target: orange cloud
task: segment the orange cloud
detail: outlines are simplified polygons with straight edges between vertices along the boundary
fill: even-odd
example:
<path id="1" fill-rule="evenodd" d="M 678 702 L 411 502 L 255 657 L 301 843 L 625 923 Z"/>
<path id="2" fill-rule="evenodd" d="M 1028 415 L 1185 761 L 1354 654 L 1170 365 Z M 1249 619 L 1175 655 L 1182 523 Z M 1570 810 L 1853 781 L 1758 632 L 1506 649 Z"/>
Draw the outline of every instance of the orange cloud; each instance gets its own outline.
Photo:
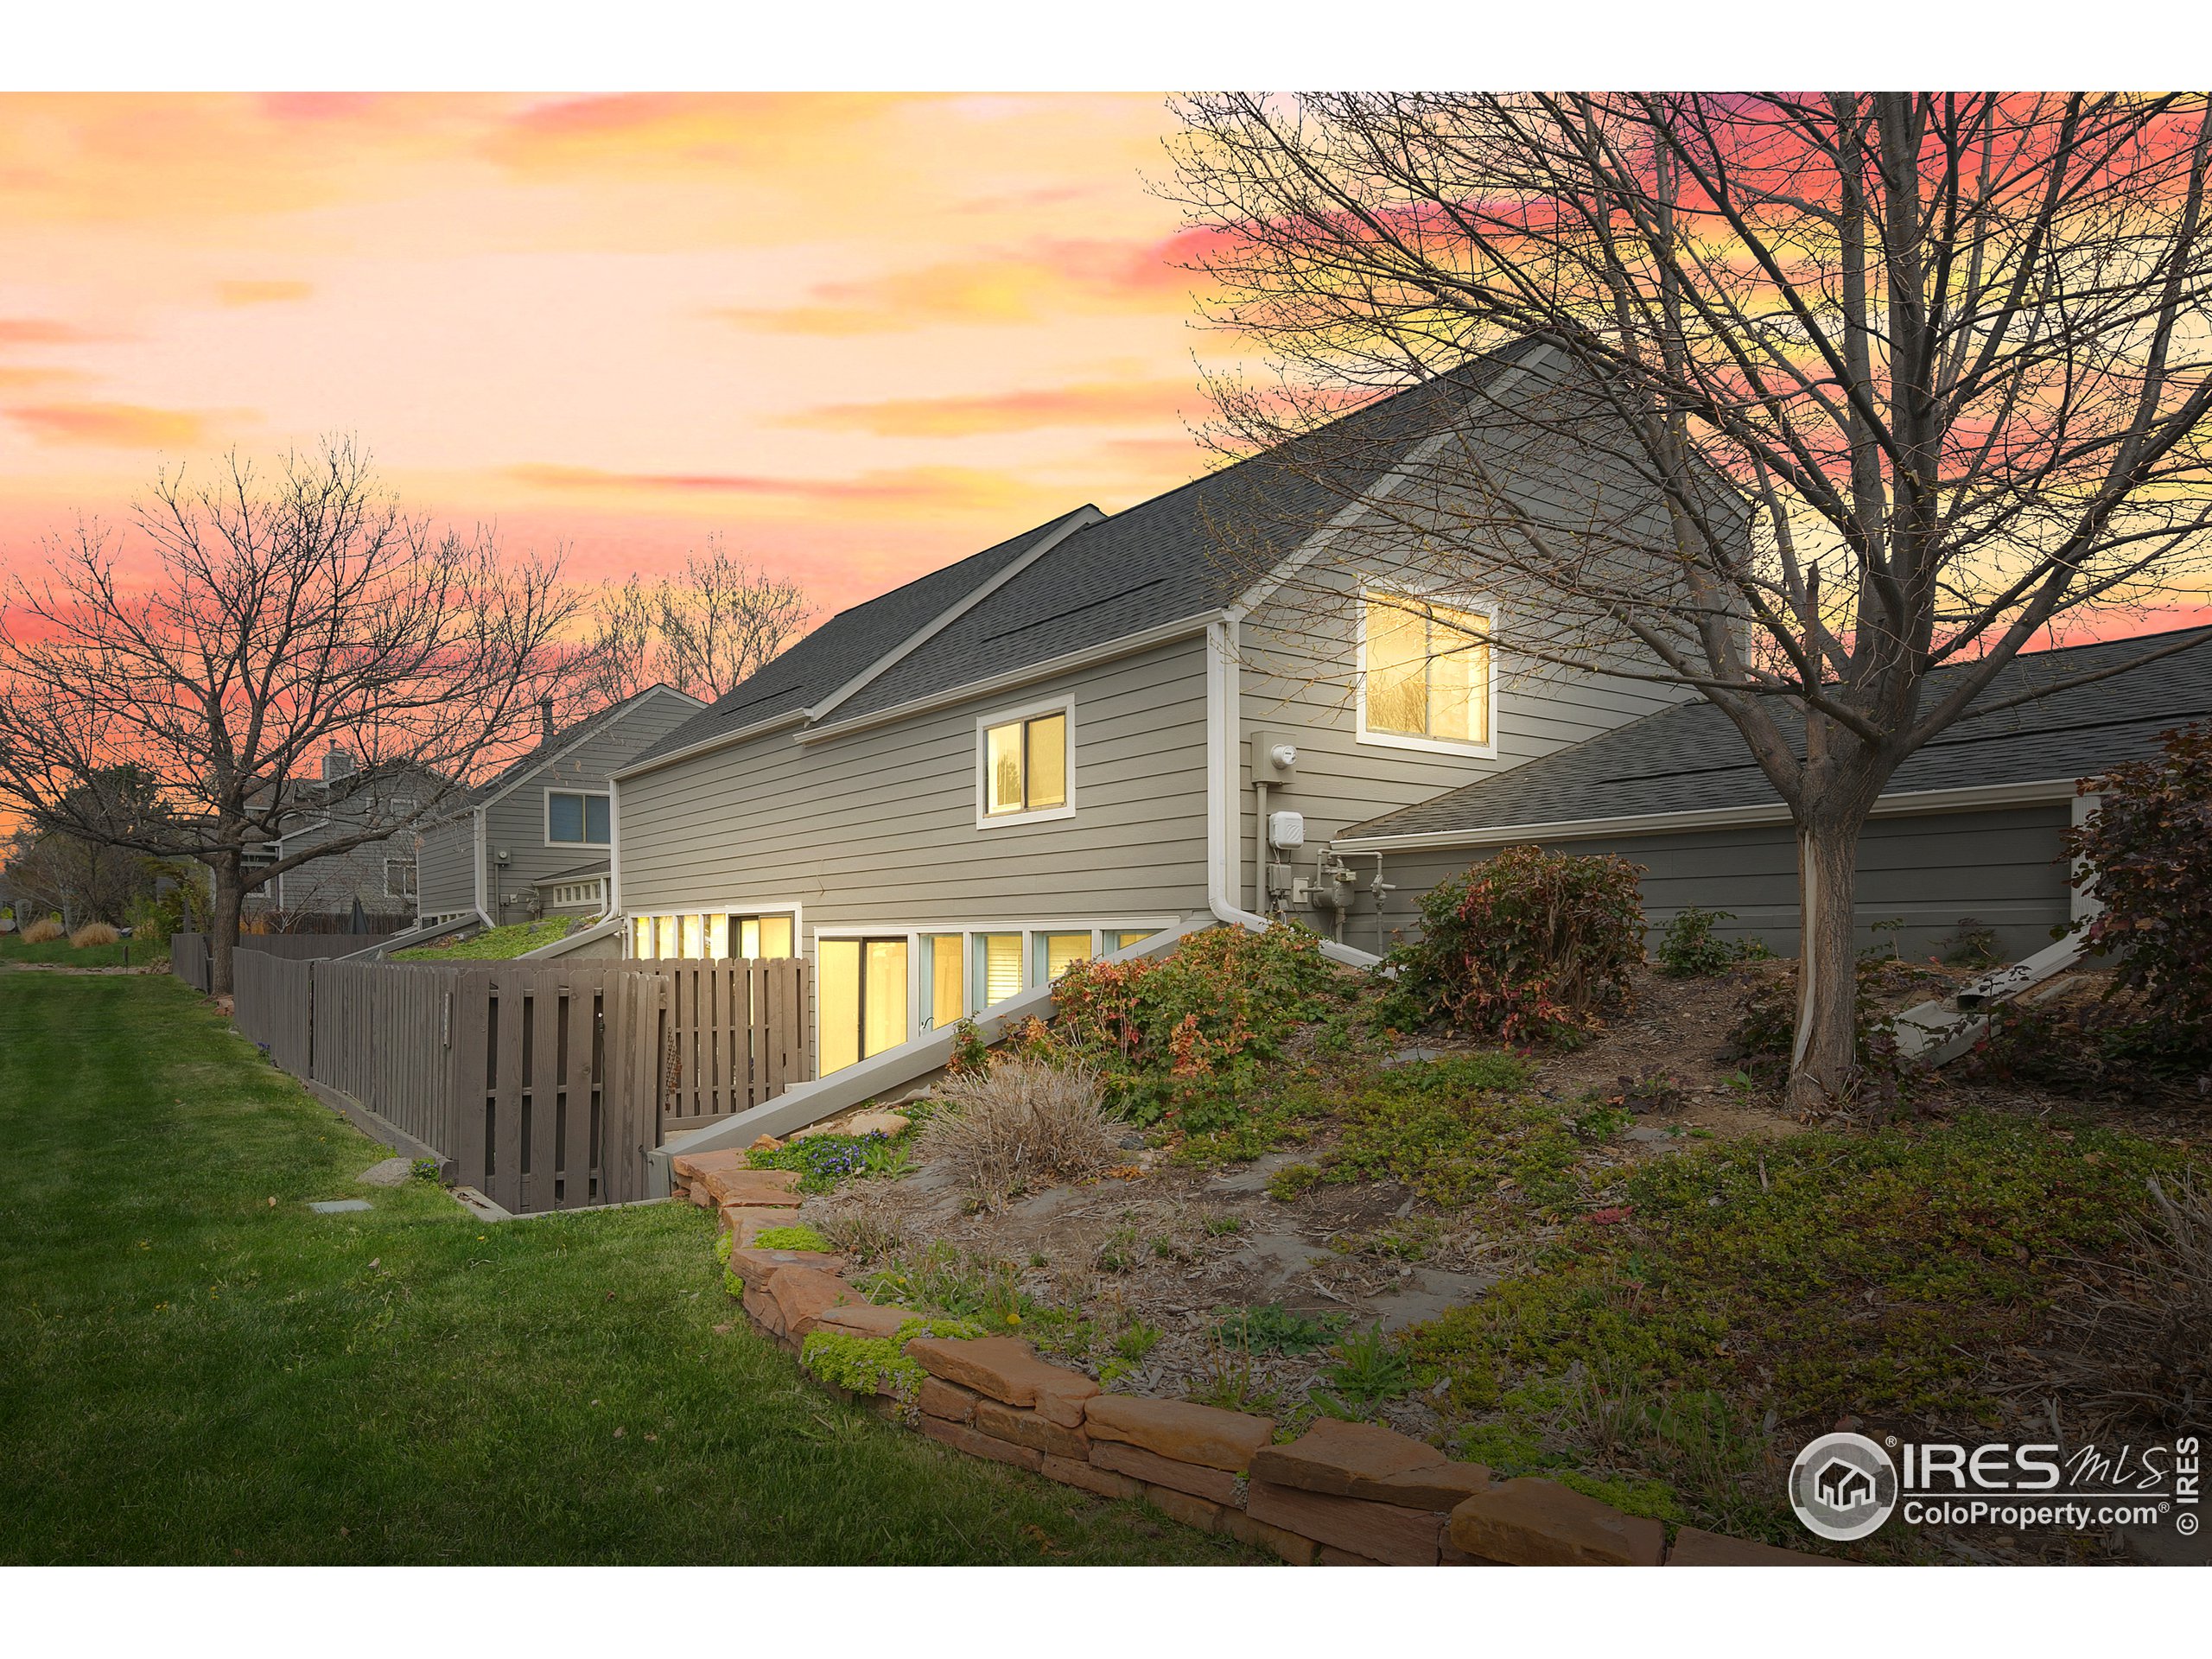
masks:
<path id="1" fill-rule="evenodd" d="M 787 417 L 782 423 L 789 426 L 866 432 L 882 436 L 956 436 L 1023 431 L 1064 426 L 1151 424 L 1172 418 L 1180 403 L 1192 395 L 1193 388 L 1185 381 L 1158 380 L 1127 383 L 1077 383 L 1060 387 L 979 395 L 906 398 L 823 406 Z"/>
<path id="2" fill-rule="evenodd" d="M 727 320 L 771 332 L 834 336 L 906 330 L 929 325 L 1029 322 L 1078 312 L 1154 312 L 1174 308 L 1190 290 L 1192 277 L 1181 266 L 1198 251 L 1194 238 L 1180 234 L 1161 240 L 1072 239 L 1040 241 L 1018 251 L 969 261 L 950 261 L 863 281 L 817 283 L 806 303 L 780 308 L 723 308 L 715 314 Z"/>
<path id="3" fill-rule="evenodd" d="M 0 389 L 20 388 L 67 383 L 81 383 L 92 378 L 82 372 L 67 368 L 27 365 L 0 365 Z"/>
<path id="4" fill-rule="evenodd" d="M 199 414 L 119 403 L 76 403 L 10 408 L 6 413 L 41 442 L 54 445 L 141 448 L 192 446 L 202 442 L 206 423 Z"/>
<path id="5" fill-rule="evenodd" d="M 100 337 L 75 325 L 51 319 L 39 318 L 0 318 L 0 346 L 62 344 L 88 341 Z"/>
<path id="6" fill-rule="evenodd" d="M 687 172 L 732 166 L 789 168 L 796 160 L 821 161 L 825 146 L 842 152 L 864 146 L 867 126 L 876 115 L 918 100 L 887 95 L 641 93 L 566 98 L 537 104 L 510 117 L 487 137 L 484 148 L 493 159 L 518 170 L 564 172 L 658 164 Z"/>
<path id="7" fill-rule="evenodd" d="M 507 468 L 505 476 L 528 486 L 568 493 L 640 493 L 669 495 L 721 495 L 786 501 L 809 506 L 889 507 L 904 511 L 992 509 L 1026 499 L 1030 493 L 1007 474 L 961 467 L 922 467 L 878 470 L 846 479 L 806 479 L 737 474 L 635 473 L 541 463 Z"/>
<path id="8" fill-rule="evenodd" d="M 302 300 L 314 293 L 313 285 L 304 281 L 282 279 L 223 281 L 218 286 L 219 296 L 223 306 L 233 308 Z"/>

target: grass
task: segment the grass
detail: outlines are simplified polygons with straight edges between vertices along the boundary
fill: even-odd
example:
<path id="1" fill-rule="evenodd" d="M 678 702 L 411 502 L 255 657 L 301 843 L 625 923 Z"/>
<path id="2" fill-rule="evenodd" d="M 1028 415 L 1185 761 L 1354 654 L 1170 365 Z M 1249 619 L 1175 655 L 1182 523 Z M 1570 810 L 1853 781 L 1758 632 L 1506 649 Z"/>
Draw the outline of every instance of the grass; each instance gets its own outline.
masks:
<path id="1" fill-rule="evenodd" d="M 167 945 L 154 945 L 146 942 L 120 942 L 115 944 L 73 947 L 66 938 L 34 944 L 24 943 L 18 931 L 0 935 L 0 963 L 59 964 L 82 967 L 101 967 L 124 964 L 125 950 L 130 951 L 130 961 L 134 965 L 167 960 Z"/>
<path id="2" fill-rule="evenodd" d="M 660 1205 L 486 1226 L 427 1182 L 371 1191 L 352 1179 L 383 1153 L 313 1102 L 174 981 L 22 975 L 0 978 L 0 1560 L 18 1563 L 775 1562 L 812 1563 L 1224 1562 L 1262 1559 L 1242 1547 L 950 1451 L 836 1401 L 801 1377 L 791 1356 L 753 1334 L 720 1289 L 708 1215 L 690 1206 Z M 368 1197 L 372 1211 L 317 1217 L 308 1199 Z"/>
<path id="3" fill-rule="evenodd" d="M 536 923 L 511 925 L 489 929 L 452 945 L 416 947 L 391 952 L 392 959 L 442 961 L 511 959 L 563 938 L 569 931 L 574 918 L 556 916 Z"/>

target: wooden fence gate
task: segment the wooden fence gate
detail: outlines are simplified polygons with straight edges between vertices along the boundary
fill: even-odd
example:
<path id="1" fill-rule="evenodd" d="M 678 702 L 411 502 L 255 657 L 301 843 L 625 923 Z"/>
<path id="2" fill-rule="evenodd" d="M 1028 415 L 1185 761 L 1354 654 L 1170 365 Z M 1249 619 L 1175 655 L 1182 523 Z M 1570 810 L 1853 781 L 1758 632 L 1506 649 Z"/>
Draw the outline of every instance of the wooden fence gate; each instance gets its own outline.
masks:
<path id="1" fill-rule="evenodd" d="M 242 952 L 236 963 L 238 1027 L 288 1071 L 344 1094 L 442 1155 L 454 1178 L 518 1214 L 626 1202 L 646 1197 L 647 1153 L 669 1137 L 763 1103 L 811 1073 L 806 1032 L 807 965 L 799 959 L 695 964 L 578 963 L 413 963 L 295 960 Z"/>

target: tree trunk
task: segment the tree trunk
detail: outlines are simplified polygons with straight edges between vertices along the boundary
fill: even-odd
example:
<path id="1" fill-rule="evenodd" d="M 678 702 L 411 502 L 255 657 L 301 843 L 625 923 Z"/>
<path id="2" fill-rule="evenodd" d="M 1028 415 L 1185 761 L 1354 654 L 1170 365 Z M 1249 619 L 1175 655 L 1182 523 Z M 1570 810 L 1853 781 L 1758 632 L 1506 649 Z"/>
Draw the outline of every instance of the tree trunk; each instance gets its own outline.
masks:
<path id="1" fill-rule="evenodd" d="M 1822 804 L 1801 822 L 1797 836 L 1801 900 L 1800 997 L 1789 1090 L 1789 1104 L 1798 1109 L 1832 1109 L 1848 1097 L 1857 1079 L 1855 891 L 1856 852 L 1867 810 L 1863 807 Z"/>
<path id="2" fill-rule="evenodd" d="M 214 892 L 209 933 L 211 948 L 210 991 L 214 995 L 229 995 L 233 990 L 233 966 L 238 936 L 243 897 L 238 855 L 235 849 L 220 853 L 212 862 Z"/>

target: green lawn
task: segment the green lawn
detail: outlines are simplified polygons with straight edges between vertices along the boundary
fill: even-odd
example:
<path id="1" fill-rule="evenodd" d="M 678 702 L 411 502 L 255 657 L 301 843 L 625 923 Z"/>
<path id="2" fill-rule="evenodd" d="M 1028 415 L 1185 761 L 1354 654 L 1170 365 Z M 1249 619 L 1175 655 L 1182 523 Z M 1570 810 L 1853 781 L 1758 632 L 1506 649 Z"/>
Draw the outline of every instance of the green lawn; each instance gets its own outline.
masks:
<path id="1" fill-rule="evenodd" d="M 574 918 L 552 918 L 537 923 L 512 925 L 489 929 L 453 945 L 442 947 L 423 946 L 391 952 L 393 959 L 444 961 L 510 959 L 564 938 L 571 927 Z"/>
<path id="2" fill-rule="evenodd" d="M 751 1333 L 720 1289 L 706 1211 L 670 1205 L 485 1225 L 425 1183 L 379 1192 L 351 1182 L 384 1153 L 310 1099 L 172 980 L 12 974 L 0 982 L 0 1560 L 10 1562 L 1221 1562 L 1258 1559 L 1236 1544 L 1188 1531 L 1135 1504 L 1107 1503 L 957 1454 L 832 1400 L 804 1379 L 789 1356 Z M 307 1200 L 368 1196 L 372 1212 L 321 1217 Z"/>
<path id="3" fill-rule="evenodd" d="M 122 964 L 127 949 L 130 963 L 135 965 L 167 959 L 167 944 L 122 942 L 111 945 L 92 945 L 80 949 L 71 945 L 66 938 L 34 944 L 26 944 L 17 932 L 0 935 L 0 963 L 54 963 L 82 967 L 101 967 Z"/>

